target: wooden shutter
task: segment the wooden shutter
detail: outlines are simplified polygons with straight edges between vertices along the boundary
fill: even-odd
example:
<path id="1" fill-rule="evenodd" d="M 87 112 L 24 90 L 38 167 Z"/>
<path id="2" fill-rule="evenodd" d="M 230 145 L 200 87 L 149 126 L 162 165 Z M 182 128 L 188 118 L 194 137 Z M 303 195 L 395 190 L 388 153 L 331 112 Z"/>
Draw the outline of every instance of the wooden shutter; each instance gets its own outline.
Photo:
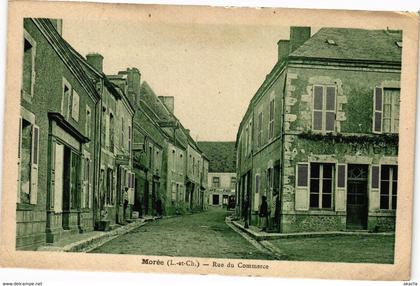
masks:
<path id="1" fill-rule="evenodd" d="M 335 115 L 336 107 L 336 90 L 335 86 L 329 86 L 326 88 L 325 103 L 325 130 L 329 132 L 331 132 L 335 131 L 335 123 L 336 113 Z"/>
<path id="2" fill-rule="evenodd" d="M 33 125 L 32 128 L 32 132 L 31 165 L 31 181 L 30 200 L 30 204 L 35 204 L 37 203 L 38 181 L 38 174 L 39 152 L 39 128 L 37 125 Z"/>
<path id="3" fill-rule="evenodd" d="M 295 209 L 298 210 L 308 210 L 309 208 L 309 164 L 307 163 L 298 163 L 296 167 L 296 176 L 295 199 Z"/>
<path id="4" fill-rule="evenodd" d="M 378 165 L 373 165 L 371 166 L 370 175 L 370 184 L 369 205 L 369 209 L 372 210 L 379 209 L 380 203 L 380 194 L 379 190 L 380 186 L 380 166 Z"/>
<path id="5" fill-rule="evenodd" d="M 18 148 L 18 160 L 17 165 L 18 169 L 17 180 L 17 203 L 20 203 L 20 191 L 21 185 L 20 187 L 21 169 L 21 157 L 22 149 L 21 151 L 22 145 L 22 117 L 19 117 L 19 122 Z"/>
<path id="6" fill-rule="evenodd" d="M 347 165 L 345 164 L 337 164 L 336 181 L 335 203 L 335 210 L 338 211 L 345 211 L 346 209 L 346 202 L 347 180 Z"/>
<path id="7" fill-rule="evenodd" d="M 63 191 L 63 166 L 64 150 L 64 146 L 61 144 L 54 143 L 55 147 L 54 172 L 54 178 L 55 176 L 54 183 L 54 210 L 57 214 L 58 213 L 62 211 Z"/>
<path id="8" fill-rule="evenodd" d="M 382 133 L 382 119 L 383 113 L 382 115 L 383 97 L 383 89 L 379 87 L 375 87 L 374 92 L 373 116 L 373 133 Z"/>
<path id="9" fill-rule="evenodd" d="M 313 120 L 312 124 L 313 126 L 313 130 L 320 131 L 322 131 L 323 127 L 323 108 L 324 104 L 323 95 L 323 86 L 314 86 L 313 91 Z"/>
<path id="10" fill-rule="evenodd" d="M 92 179 L 92 175 L 91 177 L 92 171 L 92 167 L 91 160 L 88 161 L 89 165 L 88 181 L 89 195 L 89 202 L 88 207 L 91 208 L 92 208 L 93 202 L 93 196 Z"/>
<path id="11" fill-rule="evenodd" d="M 87 161 L 83 155 L 82 156 L 81 160 L 82 162 L 81 172 L 82 176 L 82 182 L 81 201 L 81 208 L 85 208 L 86 206 L 86 199 L 87 187 L 86 176 L 86 172 L 88 169 L 87 165 Z"/>

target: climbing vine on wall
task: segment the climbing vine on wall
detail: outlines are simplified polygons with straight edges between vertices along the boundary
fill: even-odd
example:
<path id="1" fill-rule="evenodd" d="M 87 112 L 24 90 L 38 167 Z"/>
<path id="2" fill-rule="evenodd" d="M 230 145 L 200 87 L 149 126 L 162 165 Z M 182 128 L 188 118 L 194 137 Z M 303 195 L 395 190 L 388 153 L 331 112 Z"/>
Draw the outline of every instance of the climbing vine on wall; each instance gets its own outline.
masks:
<path id="1" fill-rule="evenodd" d="M 318 133 L 314 133 L 310 131 L 299 133 L 299 137 L 310 140 L 321 141 L 328 143 L 341 143 L 358 144 L 362 145 L 369 144 L 384 146 L 388 144 L 391 144 L 398 147 L 399 138 L 399 134 L 352 134 L 330 133 L 324 134 Z"/>

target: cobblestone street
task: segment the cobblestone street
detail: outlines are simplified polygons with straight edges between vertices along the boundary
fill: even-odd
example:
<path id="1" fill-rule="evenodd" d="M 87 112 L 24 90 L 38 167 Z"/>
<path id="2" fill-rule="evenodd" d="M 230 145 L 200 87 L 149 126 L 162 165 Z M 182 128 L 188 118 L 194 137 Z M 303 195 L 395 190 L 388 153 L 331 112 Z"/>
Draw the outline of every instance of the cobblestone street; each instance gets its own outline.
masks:
<path id="1" fill-rule="evenodd" d="M 240 235 L 231 229 L 225 222 L 225 216 L 229 214 L 225 210 L 218 208 L 211 208 L 206 212 L 159 220 L 149 223 L 107 243 L 91 252 L 98 253 L 108 253 L 127 254 L 150 255 L 179 256 L 205 257 L 224 258 L 267 259 L 273 259 L 273 257 L 259 251 L 251 244 Z"/>

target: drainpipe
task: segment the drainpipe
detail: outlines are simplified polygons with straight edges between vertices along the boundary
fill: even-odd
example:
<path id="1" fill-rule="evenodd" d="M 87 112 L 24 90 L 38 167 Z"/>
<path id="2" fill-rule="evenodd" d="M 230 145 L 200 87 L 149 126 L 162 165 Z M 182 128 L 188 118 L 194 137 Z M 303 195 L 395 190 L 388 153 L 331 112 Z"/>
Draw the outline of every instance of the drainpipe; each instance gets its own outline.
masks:
<path id="1" fill-rule="evenodd" d="M 279 211 L 278 232 L 282 232 L 281 220 L 282 212 L 282 208 L 283 186 L 284 162 L 283 157 L 284 159 L 284 137 L 285 131 L 284 133 L 285 112 L 285 105 L 286 107 L 285 101 L 287 89 L 286 87 L 287 81 L 287 73 L 286 71 L 284 82 L 283 92 L 282 105 L 281 128 L 281 134 L 280 132 L 281 140 L 280 161 L 280 167 L 279 174 L 280 172 L 279 183 L 279 190 L 278 194 L 279 202 L 279 207 L 280 207 Z"/>
<path id="2" fill-rule="evenodd" d="M 101 91 L 100 96 L 100 100 L 96 102 L 95 107 L 97 113 L 96 115 L 97 119 L 95 125 L 96 127 L 94 131 L 95 139 L 96 137 L 95 144 L 95 160 L 97 159 L 97 162 L 95 161 L 95 169 L 94 180 L 95 180 L 94 184 L 96 192 L 93 192 L 93 201 L 92 205 L 93 211 L 93 219 L 94 229 L 97 229 L 97 210 L 100 209 L 99 204 L 99 198 L 100 198 L 99 194 L 100 190 L 99 191 L 100 180 L 99 176 L 100 176 L 101 152 L 101 139 L 102 117 L 103 85 L 102 79 L 100 79 L 100 89 Z M 99 132 L 99 138 L 97 137 Z M 97 107 L 99 103 L 99 108 Z"/>

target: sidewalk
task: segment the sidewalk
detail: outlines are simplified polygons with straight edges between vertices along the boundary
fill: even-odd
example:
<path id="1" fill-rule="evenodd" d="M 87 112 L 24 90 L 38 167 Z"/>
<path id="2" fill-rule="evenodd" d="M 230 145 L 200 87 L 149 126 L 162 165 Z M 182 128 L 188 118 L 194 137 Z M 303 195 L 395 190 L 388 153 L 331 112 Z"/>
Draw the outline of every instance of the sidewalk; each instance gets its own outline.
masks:
<path id="1" fill-rule="evenodd" d="M 245 232 L 257 241 L 268 240 L 284 239 L 291 238 L 302 238 L 315 237 L 330 236 L 353 235 L 380 236 L 391 236 L 395 234 L 394 232 L 387 232 L 375 233 L 364 231 L 335 231 L 313 232 L 287 233 L 269 233 L 261 231 L 258 227 L 254 226 L 249 226 L 249 228 L 245 228 L 243 222 L 239 221 L 231 220 L 231 223 L 242 231 Z"/>
<path id="2" fill-rule="evenodd" d="M 55 243 L 45 245 L 38 248 L 38 251 L 70 252 L 88 252 L 96 248 L 117 237 L 127 233 L 131 231 L 136 228 L 140 227 L 146 224 L 146 222 L 152 221 L 158 219 L 158 217 L 147 216 L 142 218 L 134 220 L 126 225 L 123 225 L 109 231 L 94 231 L 73 235 L 63 239 Z"/>

